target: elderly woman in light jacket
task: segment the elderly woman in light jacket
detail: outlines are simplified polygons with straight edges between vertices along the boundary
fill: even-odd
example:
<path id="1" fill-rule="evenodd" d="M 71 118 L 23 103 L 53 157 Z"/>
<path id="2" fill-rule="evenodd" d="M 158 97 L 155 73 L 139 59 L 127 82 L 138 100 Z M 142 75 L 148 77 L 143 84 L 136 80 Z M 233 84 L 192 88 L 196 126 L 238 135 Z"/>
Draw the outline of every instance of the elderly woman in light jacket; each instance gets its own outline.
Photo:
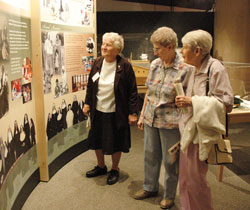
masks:
<path id="1" fill-rule="evenodd" d="M 189 121 L 194 116 L 194 100 L 200 97 L 210 97 L 217 99 L 220 104 L 220 102 L 225 105 L 224 107 L 225 111 L 230 112 L 233 104 L 233 93 L 227 71 L 221 62 L 215 59 L 210 56 L 210 51 L 212 47 L 212 37 L 208 32 L 201 30 L 197 30 L 186 33 L 182 40 L 183 45 L 181 52 L 186 63 L 194 66 L 193 71 L 189 72 L 189 78 L 184 86 L 186 86 L 185 96 L 176 96 L 176 103 L 178 107 L 187 107 L 188 111 L 186 114 L 182 113 L 179 123 L 179 128 L 182 135 L 182 141 L 184 136 L 183 133 Z M 203 210 L 213 210 L 210 188 L 206 179 L 206 174 L 208 169 L 208 165 L 204 160 L 200 160 L 199 147 L 201 147 L 197 141 L 193 141 L 188 146 L 185 152 L 180 151 L 180 163 L 179 178 L 180 198 L 181 210 L 192 210 L 196 209 Z M 199 117 L 205 119 L 210 115 L 204 115 Z M 206 82 L 209 77 L 209 83 Z"/>

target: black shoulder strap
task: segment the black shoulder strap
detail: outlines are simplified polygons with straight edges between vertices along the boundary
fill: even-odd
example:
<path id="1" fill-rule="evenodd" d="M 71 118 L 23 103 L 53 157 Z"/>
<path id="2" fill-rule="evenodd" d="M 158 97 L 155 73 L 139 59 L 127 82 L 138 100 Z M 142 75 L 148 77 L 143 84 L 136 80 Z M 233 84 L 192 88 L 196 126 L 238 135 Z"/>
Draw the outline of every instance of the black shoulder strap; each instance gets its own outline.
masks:
<path id="1" fill-rule="evenodd" d="M 228 119 L 228 113 L 226 111 L 226 132 L 225 136 L 228 137 L 229 133 L 229 127 L 228 122 L 229 124 Z"/>
<path id="2" fill-rule="evenodd" d="M 212 62 L 209 67 L 208 69 L 207 76 L 206 91 L 206 96 L 208 96 L 209 88 L 209 80 L 210 68 L 213 63 L 214 62 Z M 225 128 L 226 126 L 226 130 L 225 137 L 223 134 L 223 138 L 228 137 L 228 115 L 226 112 L 226 123 Z"/>
<path id="3" fill-rule="evenodd" d="M 209 88 L 209 77 L 211 65 L 214 63 L 212 61 L 208 69 L 207 76 L 206 90 L 206 96 L 208 96 Z"/>

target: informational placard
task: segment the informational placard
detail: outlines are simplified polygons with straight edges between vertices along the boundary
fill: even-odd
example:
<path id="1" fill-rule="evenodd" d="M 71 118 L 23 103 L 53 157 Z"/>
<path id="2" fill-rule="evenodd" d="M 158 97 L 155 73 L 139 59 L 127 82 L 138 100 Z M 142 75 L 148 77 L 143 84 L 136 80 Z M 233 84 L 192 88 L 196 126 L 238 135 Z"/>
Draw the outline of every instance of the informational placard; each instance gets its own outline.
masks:
<path id="1" fill-rule="evenodd" d="M 45 117 L 47 120 L 47 136 L 48 140 L 60 133 L 62 131 L 84 120 L 82 109 L 84 101 L 88 76 L 94 60 L 94 52 L 95 48 L 94 37 L 95 30 L 94 25 L 94 4 L 93 0 L 77 0 L 67 1 L 63 0 L 57 1 L 40 1 L 41 21 L 42 53 L 43 79 L 45 103 Z"/>

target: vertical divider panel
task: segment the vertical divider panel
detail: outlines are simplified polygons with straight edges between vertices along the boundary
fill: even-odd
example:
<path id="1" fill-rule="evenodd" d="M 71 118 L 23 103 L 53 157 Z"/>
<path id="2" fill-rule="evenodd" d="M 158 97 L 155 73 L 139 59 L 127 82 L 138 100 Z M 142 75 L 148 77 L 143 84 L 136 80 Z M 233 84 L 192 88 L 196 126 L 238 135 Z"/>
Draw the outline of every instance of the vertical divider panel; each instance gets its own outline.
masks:
<path id="1" fill-rule="evenodd" d="M 37 134 L 37 141 L 38 157 L 40 173 L 40 181 L 49 181 L 48 158 L 48 152 L 46 136 L 45 119 L 44 103 L 43 80 L 42 61 L 41 36 L 41 32 L 40 9 L 40 0 L 30 0 L 31 16 L 31 23 L 32 45 L 32 51 L 33 71 L 34 87 L 35 109 L 36 116 Z"/>

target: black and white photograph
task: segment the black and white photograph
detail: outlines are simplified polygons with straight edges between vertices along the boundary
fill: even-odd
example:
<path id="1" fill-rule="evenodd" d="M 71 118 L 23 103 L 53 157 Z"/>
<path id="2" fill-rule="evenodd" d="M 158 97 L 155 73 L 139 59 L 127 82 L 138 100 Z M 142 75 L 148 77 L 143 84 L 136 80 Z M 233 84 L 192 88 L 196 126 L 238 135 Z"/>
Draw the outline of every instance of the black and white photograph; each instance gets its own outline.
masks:
<path id="1" fill-rule="evenodd" d="M 6 17 L 7 16 L 0 15 L 0 61 L 10 60 L 9 59 L 9 49 L 8 28 L 7 29 L 8 25 L 8 21 Z"/>
<path id="2" fill-rule="evenodd" d="M 89 37 L 86 42 L 86 51 L 90 54 L 92 54 L 94 51 L 94 47 L 95 47 L 93 38 L 91 37 Z"/>
<path id="3" fill-rule="evenodd" d="M 78 0 L 77 1 L 59 0 L 43 0 L 41 6 L 42 6 L 41 15 L 43 21 L 53 23 L 79 26 L 88 27 L 91 25 L 91 21 L 93 10 L 93 1 L 91 0 L 86 0 L 82 1 Z"/>
<path id="4" fill-rule="evenodd" d="M 3 183 L 8 173 L 17 160 L 34 145 L 36 144 L 36 137 L 35 126 L 34 122 L 32 118 L 29 118 L 27 113 L 24 114 L 23 122 L 19 123 L 21 124 L 19 125 L 16 119 L 14 122 L 13 127 L 10 125 L 6 131 L 7 135 L 7 139 L 3 139 L 1 135 L 0 137 L 0 188 Z"/>
<path id="5" fill-rule="evenodd" d="M 44 94 L 52 93 L 51 92 L 51 76 L 44 71 L 43 74 L 43 86 Z"/>
<path id="6" fill-rule="evenodd" d="M 66 72 L 65 73 L 64 58 L 64 35 L 65 34 L 52 31 L 48 32 L 49 31 L 42 31 L 42 57 L 43 71 L 44 79 L 43 77 L 44 89 L 44 93 L 46 94 L 51 92 L 51 78 L 54 76 L 61 76 L 63 77 Z"/>
<path id="7" fill-rule="evenodd" d="M 62 0 L 59 1 L 55 0 L 43 0 L 43 8 L 46 9 L 50 17 L 51 21 L 59 21 L 68 22 L 70 13 L 68 1 Z"/>
<path id="8" fill-rule="evenodd" d="M 54 98 L 57 98 L 63 95 L 68 93 L 69 92 L 67 84 L 65 81 L 64 79 L 63 81 L 63 77 L 59 77 L 61 78 L 58 78 L 54 80 L 51 81 L 55 81 L 54 94 Z"/>
<path id="9" fill-rule="evenodd" d="M 42 50 L 43 66 L 43 70 L 48 74 L 52 76 L 55 75 L 61 75 L 62 73 L 62 69 L 64 66 L 64 35 L 65 34 L 52 31 L 42 31 Z"/>
<path id="10" fill-rule="evenodd" d="M 8 79 L 7 70 L 6 70 L 4 65 L 2 64 L 0 68 L 0 120 L 9 110 L 9 98 L 8 96 L 9 92 Z"/>
<path id="11" fill-rule="evenodd" d="M 83 112 L 83 108 L 84 104 L 83 100 L 78 100 L 76 95 L 73 95 L 73 99 L 71 103 L 66 103 L 66 100 L 62 98 L 62 102 L 60 107 L 56 107 L 56 106 L 53 102 L 51 110 L 48 114 L 47 117 L 46 132 L 48 140 L 55 136 L 62 131 L 74 125 L 87 119 L 88 118 L 84 116 Z"/>

